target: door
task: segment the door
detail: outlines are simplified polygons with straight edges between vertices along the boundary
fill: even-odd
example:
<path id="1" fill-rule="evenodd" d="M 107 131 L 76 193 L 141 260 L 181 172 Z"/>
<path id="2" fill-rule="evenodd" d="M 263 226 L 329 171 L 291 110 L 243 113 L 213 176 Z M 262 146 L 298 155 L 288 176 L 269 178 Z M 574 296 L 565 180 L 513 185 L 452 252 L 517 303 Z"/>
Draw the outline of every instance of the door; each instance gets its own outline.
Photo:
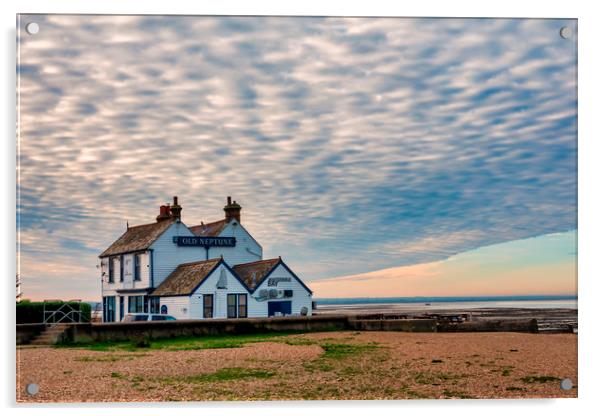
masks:
<path id="1" fill-rule="evenodd" d="M 272 301 L 268 303 L 268 316 L 274 316 L 278 312 L 284 315 L 290 315 L 292 310 L 292 301 Z"/>

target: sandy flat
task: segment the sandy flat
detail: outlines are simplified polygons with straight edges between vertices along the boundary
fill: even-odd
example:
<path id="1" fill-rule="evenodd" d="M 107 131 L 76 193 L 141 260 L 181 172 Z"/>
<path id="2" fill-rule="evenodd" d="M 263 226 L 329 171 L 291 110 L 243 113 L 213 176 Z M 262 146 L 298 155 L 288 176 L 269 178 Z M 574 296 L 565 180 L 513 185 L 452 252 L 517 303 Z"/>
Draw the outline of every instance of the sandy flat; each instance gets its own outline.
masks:
<path id="1" fill-rule="evenodd" d="M 17 402 L 152 401 L 263 400 L 494 398 L 577 397 L 577 334 L 462 333 L 342 332 L 329 332 L 289 336 L 266 342 L 250 343 L 241 348 L 210 349 L 174 351 L 140 349 L 134 352 L 101 352 L 82 349 L 34 348 L 17 348 Z M 32 397 L 25 392 L 25 386 L 30 383 L 39 384 L 39 393 Z M 574 388 L 567 391 L 560 389 L 560 379 L 571 378 Z M 324 353 L 329 348 L 334 350 L 335 354 Z M 215 375 L 226 374 L 225 380 Z"/>

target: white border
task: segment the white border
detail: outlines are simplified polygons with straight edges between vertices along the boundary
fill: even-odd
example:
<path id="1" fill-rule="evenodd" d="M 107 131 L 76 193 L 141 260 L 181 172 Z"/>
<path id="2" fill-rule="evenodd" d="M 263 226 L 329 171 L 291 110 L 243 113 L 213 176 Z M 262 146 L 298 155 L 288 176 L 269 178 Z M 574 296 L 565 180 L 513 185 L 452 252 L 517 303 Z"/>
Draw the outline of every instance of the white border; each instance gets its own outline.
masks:
<path id="1" fill-rule="evenodd" d="M 221 404 L 172 404 L 128 405 L 117 412 L 140 412 L 165 415 L 169 408 L 178 407 L 178 412 L 196 415 L 200 412 L 254 415 L 309 415 L 331 413 L 336 408 L 348 414 L 363 414 L 371 407 L 380 413 L 397 414 L 401 412 L 442 413 L 449 415 L 493 415 L 521 411 L 544 412 L 548 415 L 576 413 L 594 409 L 602 375 L 598 314 L 596 304 L 602 292 L 600 282 L 602 275 L 599 260 L 602 206 L 601 201 L 600 143 L 602 136 L 600 129 L 600 75 L 602 71 L 599 41 L 602 37 L 602 22 L 592 2 L 558 1 L 533 2 L 513 0 L 494 2 L 450 0 L 433 1 L 425 0 L 405 3 L 381 0 L 343 0 L 339 1 L 307 0 L 295 2 L 252 0 L 210 2 L 146 0 L 98 0 L 94 2 L 77 0 L 21 0 L 16 4 L 2 1 L 3 50 L 1 71 L 4 89 L 1 114 L 5 131 L 2 152 L 2 222 L 0 228 L 3 232 L 1 253 L 5 286 L 4 312 L 3 373 L 1 390 L 4 406 L 11 407 L 6 414 L 20 414 L 37 410 L 52 415 L 79 415 L 84 411 L 94 414 L 106 414 L 106 407 L 116 407 L 121 405 L 68 406 L 24 407 L 14 408 L 14 312 L 13 305 L 15 262 L 15 132 L 15 13 L 39 13 L 222 14 L 255 15 L 260 14 L 289 15 L 426 16 L 487 17 L 559 17 L 579 19 L 579 290 L 580 323 L 579 344 L 579 400 L 453 401 L 369 402 L 313 402 Z"/>

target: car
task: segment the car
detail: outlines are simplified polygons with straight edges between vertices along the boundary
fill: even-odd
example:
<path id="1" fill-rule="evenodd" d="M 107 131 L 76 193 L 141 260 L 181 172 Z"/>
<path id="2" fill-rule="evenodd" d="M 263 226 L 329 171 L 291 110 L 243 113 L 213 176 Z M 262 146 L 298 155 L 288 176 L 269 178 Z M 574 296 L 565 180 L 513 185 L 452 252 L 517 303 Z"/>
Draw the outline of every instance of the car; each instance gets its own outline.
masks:
<path id="1" fill-rule="evenodd" d="M 126 315 L 122 320 L 122 322 L 130 322 L 153 321 L 173 321 L 177 319 L 171 315 L 161 314 L 136 313 L 131 313 Z"/>

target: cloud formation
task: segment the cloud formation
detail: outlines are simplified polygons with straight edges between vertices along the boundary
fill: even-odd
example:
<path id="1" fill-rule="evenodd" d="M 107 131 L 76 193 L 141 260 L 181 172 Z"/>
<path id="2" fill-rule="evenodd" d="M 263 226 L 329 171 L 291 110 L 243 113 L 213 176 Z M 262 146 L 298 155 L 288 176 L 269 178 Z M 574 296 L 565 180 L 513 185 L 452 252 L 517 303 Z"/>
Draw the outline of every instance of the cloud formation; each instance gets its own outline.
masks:
<path id="1" fill-rule="evenodd" d="M 124 231 L 126 219 L 131 224 L 152 222 L 158 206 L 178 194 L 183 205 L 183 219 L 188 225 L 221 218 L 225 195 L 231 195 L 243 205 L 243 223 L 263 245 L 266 256 L 282 255 L 303 278 L 310 280 L 440 260 L 481 246 L 576 228 L 576 38 L 566 40 L 557 35 L 560 26 L 571 26 L 576 34 L 576 21 L 566 20 L 223 17 L 24 15 L 20 22 L 38 21 L 41 31 L 32 37 L 19 27 L 19 216 L 21 236 L 21 271 L 25 284 L 52 290 L 71 286 L 72 279 L 80 279 L 87 296 L 97 295 L 97 255 Z M 45 273 L 43 264 L 52 264 L 56 273 Z"/>

